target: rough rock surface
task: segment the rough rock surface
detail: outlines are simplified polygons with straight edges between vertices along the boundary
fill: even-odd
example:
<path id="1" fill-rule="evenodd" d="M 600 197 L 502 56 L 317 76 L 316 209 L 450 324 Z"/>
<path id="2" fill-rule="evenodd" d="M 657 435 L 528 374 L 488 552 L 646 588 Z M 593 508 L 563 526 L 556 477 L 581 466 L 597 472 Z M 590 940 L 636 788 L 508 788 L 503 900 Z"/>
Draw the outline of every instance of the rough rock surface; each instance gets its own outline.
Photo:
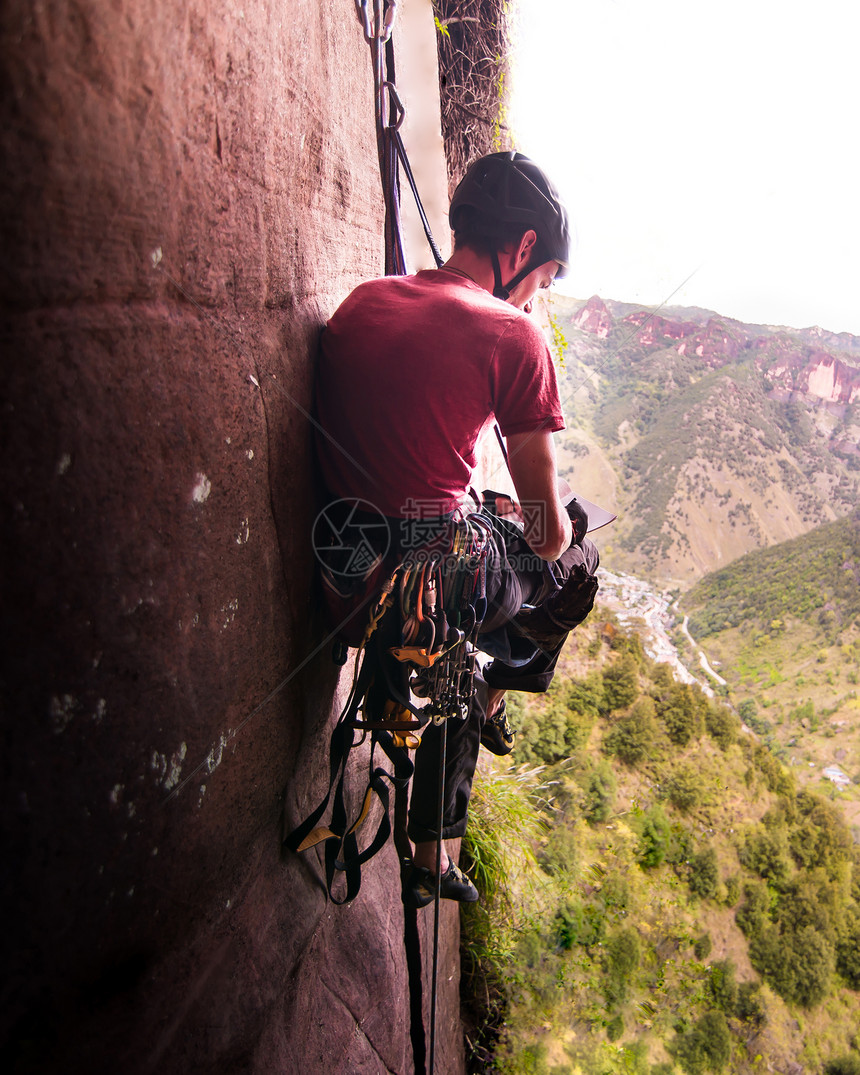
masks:
<path id="1" fill-rule="evenodd" d="M 4 1071 L 54 1073 L 412 1072 L 408 995 L 394 852 L 390 847 L 369 865 L 360 899 L 344 909 L 325 903 L 316 851 L 300 859 L 280 854 L 284 801 L 291 819 L 319 797 L 337 681 L 314 605 L 308 536 L 315 509 L 308 448 L 313 354 L 319 327 L 352 285 L 381 271 L 381 221 L 369 56 L 351 4 L 330 0 L 158 4 L 151 0 L 9 0 L 2 12 L 4 188 L 2 194 L 3 396 L 2 659 L 4 824 L 2 1054 Z M 445 907 L 440 976 L 440 1072 L 461 1072 L 456 910 Z"/>

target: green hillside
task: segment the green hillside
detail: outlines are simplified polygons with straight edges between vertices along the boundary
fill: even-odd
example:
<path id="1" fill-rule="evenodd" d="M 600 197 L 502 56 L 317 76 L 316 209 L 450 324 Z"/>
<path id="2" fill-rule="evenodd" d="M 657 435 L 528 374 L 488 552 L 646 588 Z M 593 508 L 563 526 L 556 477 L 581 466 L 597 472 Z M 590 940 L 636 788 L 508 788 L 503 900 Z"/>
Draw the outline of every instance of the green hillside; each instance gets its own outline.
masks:
<path id="1" fill-rule="evenodd" d="M 689 630 L 728 683 L 729 697 L 746 722 L 797 775 L 799 782 L 825 790 L 829 785 L 822 775 L 826 766 L 838 765 L 855 784 L 844 812 L 852 827 L 860 824 L 860 701 L 860 512 L 818 528 L 802 538 L 750 554 L 702 580 L 680 601 L 681 611 L 689 614 Z"/>
<path id="2" fill-rule="evenodd" d="M 852 349 L 823 355 L 799 332 L 744 325 L 698 310 L 674 310 L 675 322 L 653 319 L 631 307 L 610 302 L 601 337 L 574 324 L 583 304 L 571 299 L 555 298 L 551 310 L 563 357 L 561 386 L 570 428 L 560 439 L 561 470 L 586 497 L 609 504 L 619 512 L 606 565 L 686 589 L 700 577 L 750 551 L 795 537 L 823 522 L 845 516 L 860 504 L 860 457 L 855 453 L 860 431 L 860 410 L 855 406 L 835 406 L 814 395 L 791 389 L 793 382 L 807 383 L 797 368 L 812 370 L 839 362 L 856 377 L 857 357 Z"/>
<path id="3" fill-rule="evenodd" d="M 510 709 L 519 736 L 513 759 L 483 764 L 477 778 L 466 848 L 483 894 L 482 903 L 464 909 L 464 975 L 473 1071 L 542 1075 L 589 1075 L 775 1071 L 830 1075 L 860 1071 L 860 858 L 834 790 L 827 796 L 804 790 L 757 735 L 745 732 L 731 709 L 672 679 L 668 668 L 645 658 L 638 637 L 597 621 L 571 639 L 564 669 L 547 697 L 513 696 Z"/>
<path id="4" fill-rule="evenodd" d="M 570 428 L 560 439 L 560 469 L 583 495 L 619 510 L 621 518 L 600 540 L 603 564 L 680 591 L 674 642 L 691 669 L 701 675 L 698 654 L 681 621 L 725 681 L 714 698 L 674 680 L 669 669 L 646 658 L 642 642 L 602 609 L 570 639 L 553 689 L 544 697 L 508 696 L 519 740 L 512 759 L 483 763 L 477 776 L 465 849 L 484 898 L 463 911 L 464 988 L 473 1071 L 527 1075 L 698 1075 L 705 1072 L 860 1075 L 860 462 L 853 450 L 860 428 L 856 407 L 841 408 L 784 388 L 792 362 L 815 362 L 818 337 L 719 320 L 707 311 L 664 311 L 681 322 L 649 334 L 635 307 L 596 304 L 589 332 L 572 324 L 582 304 L 555 302 L 558 334 L 565 352 L 562 381 Z"/>
<path id="5" fill-rule="evenodd" d="M 684 598 L 682 604 L 690 613 L 690 629 L 696 637 L 703 640 L 726 629 L 743 626 L 752 631 L 784 633 L 788 624 L 808 623 L 813 616 L 818 626 L 816 637 L 824 643 L 831 643 L 855 623 L 860 615 L 860 510 L 846 518 L 817 528 L 801 538 L 750 554 L 701 580 Z"/>

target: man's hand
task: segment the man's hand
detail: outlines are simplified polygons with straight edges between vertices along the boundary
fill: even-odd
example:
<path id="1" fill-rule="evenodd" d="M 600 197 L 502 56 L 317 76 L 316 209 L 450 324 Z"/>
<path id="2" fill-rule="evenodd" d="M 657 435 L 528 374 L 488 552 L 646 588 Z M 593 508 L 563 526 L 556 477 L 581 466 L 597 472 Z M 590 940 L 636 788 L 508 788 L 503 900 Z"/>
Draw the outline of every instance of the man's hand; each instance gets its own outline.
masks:
<path id="1" fill-rule="evenodd" d="M 519 504 L 509 497 L 500 495 L 495 498 L 495 502 L 496 514 L 507 521 L 516 523 L 522 527 L 524 523 L 522 510 Z"/>

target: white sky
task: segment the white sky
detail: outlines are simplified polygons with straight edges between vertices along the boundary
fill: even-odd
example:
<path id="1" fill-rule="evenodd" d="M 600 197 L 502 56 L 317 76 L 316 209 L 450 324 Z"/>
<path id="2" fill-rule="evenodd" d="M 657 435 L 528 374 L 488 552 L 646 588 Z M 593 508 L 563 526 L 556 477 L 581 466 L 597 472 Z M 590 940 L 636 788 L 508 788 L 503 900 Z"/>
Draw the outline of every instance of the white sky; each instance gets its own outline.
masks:
<path id="1" fill-rule="evenodd" d="M 516 0 L 515 59 L 510 117 L 519 149 L 536 159 L 556 181 L 571 212 L 576 238 L 573 268 L 561 289 L 582 299 L 592 295 L 645 304 L 699 305 L 741 320 L 860 333 L 860 3 L 853 0 L 613 0 Z"/>

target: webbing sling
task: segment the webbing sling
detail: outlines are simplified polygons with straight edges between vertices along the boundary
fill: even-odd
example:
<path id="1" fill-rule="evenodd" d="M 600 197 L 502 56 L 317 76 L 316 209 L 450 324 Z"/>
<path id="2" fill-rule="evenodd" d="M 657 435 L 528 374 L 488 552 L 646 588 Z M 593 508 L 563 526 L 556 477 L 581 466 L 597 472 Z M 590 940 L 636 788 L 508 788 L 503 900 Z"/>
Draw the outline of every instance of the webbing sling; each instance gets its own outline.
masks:
<path id="1" fill-rule="evenodd" d="M 324 853 L 327 890 L 332 902 L 339 904 L 351 902 L 357 896 L 361 882 L 361 866 L 381 849 L 391 833 L 389 784 L 396 789 L 407 784 L 415 768 L 406 750 L 396 746 L 390 734 L 384 731 L 374 731 L 369 767 L 370 775 L 360 811 L 354 822 L 349 825 L 344 792 L 347 759 L 354 744 L 354 729 L 351 724 L 359 703 L 369 687 L 372 670 L 370 662 L 365 659 L 362 664 L 346 708 L 332 731 L 329 747 L 329 784 L 323 799 L 305 820 L 286 836 L 284 843 L 290 850 L 301 853 L 325 841 Z M 358 848 L 358 831 L 368 815 L 374 794 L 382 805 L 382 815 L 373 838 L 363 851 Z M 378 744 L 392 764 L 392 774 L 380 766 L 374 767 L 374 749 Z M 346 894 L 340 899 L 332 891 L 338 872 L 345 874 Z M 331 800 L 332 806 L 330 826 L 318 825 Z"/>

